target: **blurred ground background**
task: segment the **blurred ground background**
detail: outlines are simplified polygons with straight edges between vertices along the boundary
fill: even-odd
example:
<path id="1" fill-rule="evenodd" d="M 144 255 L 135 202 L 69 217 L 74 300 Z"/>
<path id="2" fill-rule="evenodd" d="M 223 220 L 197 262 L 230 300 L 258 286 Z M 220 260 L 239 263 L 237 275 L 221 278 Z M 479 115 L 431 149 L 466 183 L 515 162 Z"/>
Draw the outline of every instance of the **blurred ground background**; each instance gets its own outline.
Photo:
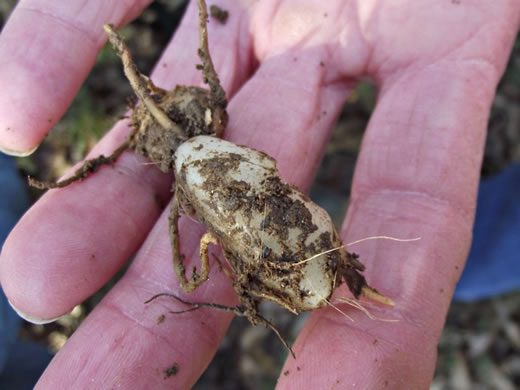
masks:
<path id="1" fill-rule="evenodd" d="M 430 390 L 460 390 L 481 389 L 512 390 L 520 388 L 520 292 L 513 293 L 469 304 L 453 302 L 438 349 L 439 355 L 435 378 Z M 119 60 L 111 48 L 105 47 L 71 107 L 33 156 L 17 160 L 21 176 L 31 175 L 43 180 L 56 180 L 70 166 L 81 159 L 103 134 L 125 111 L 127 98 L 133 95 L 123 74 Z M 273 389 L 287 353 L 275 335 L 264 328 L 251 326 L 244 319 L 235 319 L 212 364 L 194 388 L 200 390 Z M 354 165 L 365 127 L 375 104 L 375 91 L 371 85 L 366 83 L 359 86 L 344 109 L 336 127 L 310 196 L 328 210 L 331 215 L 339 217 L 334 221 L 339 225 L 346 209 Z M 493 104 L 482 174 L 484 176 L 496 174 L 515 161 L 520 161 L 520 40 L 518 38 L 507 70 L 500 84 Z M 183 14 L 184 0 L 157 0 L 133 23 L 122 30 L 139 68 L 148 75 Z M 55 352 L 59 349 L 115 281 L 117 277 L 102 290 L 55 323 L 43 326 L 26 323 L 20 333 L 20 338 L 39 341 Z M 267 319 L 272 317 L 282 333 L 292 341 L 305 321 L 306 315 L 296 317 L 272 305 L 264 304 Z M 0 28 L 16 2 L 12 0 L 1 0 L 0 5 Z M 40 191 L 31 191 L 34 201 L 40 195 Z"/>

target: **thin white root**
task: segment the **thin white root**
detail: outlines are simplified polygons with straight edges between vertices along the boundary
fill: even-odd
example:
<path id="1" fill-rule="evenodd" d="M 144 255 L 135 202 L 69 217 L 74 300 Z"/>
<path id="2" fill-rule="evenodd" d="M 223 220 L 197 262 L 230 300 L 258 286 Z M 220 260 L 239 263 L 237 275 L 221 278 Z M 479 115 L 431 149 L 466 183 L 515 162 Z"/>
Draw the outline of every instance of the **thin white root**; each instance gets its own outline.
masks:
<path id="1" fill-rule="evenodd" d="M 296 266 L 307 263 L 308 262 L 312 260 L 325 254 L 327 254 L 341 249 L 345 247 L 345 245 L 341 245 L 343 246 L 336 247 L 322 252 L 312 256 L 308 258 L 295 263 L 290 264 L 293 266 Z"/>
<path id="2" fill-rule="evenodd" d="M 296 266 L 307 263 L 312 260 L 325 254 L 327 254 L 362 242 L 365 241 L 377 239 L 383 239 L 401 242 L 410 242 L 417 241 L 421 239 L 421 237 L 419 237 L 408 239 L 401 239 L 389 236 L 373 236 L 365 238 L 359 240 L 336 247 L 322 252 L 312 256 L 308 258 L 292 264 L 292 266 Z"/>
<path id="3" fill-rule="evenodd" d="M 349 316 L 335 305 L 327 300 L 323 298 L 327 305 L 331 307 L 335 310 L 337 311 L 346 318 L 352 322 L 354 322 L 354 320 L 353 318 Z"/>
<path id="4" fill-rule="evenodd" d="M 395 319 L 386 319 L 378 317 L 370 313 L 367 308 L 366 308 L 360 303 L 354 299 L 350 298 L 337 298 L 337 302 L 345 303 L 361 311 L 369 318 L 373 320 L 376 320 L 386 322 L 399 322 L 399 320 Z"/>
<path id="5" fill-rule="evenodd" d="M 332 303 L 326 298 L 319 294 L 310 280 L 309 280 L 311 287 L 312 292 L 318 296 L 323 301 L 329 306 L 333 308 L 333 309 L 337 311 L 346 318 L 352 322 L 354 322 L 353 318 L 349 316 Z"/>
<path id="6" fill-rule="evenodd" d="M 390 319 L 385 319 L 377 317 L 372 314 L 360 303 L 354 299 L 350 298 L 337 298 L 337 302 L 345 303 L 361 311 L 369 318 L 373 320 L 388 322 L 397 322 L 400 320 Z M 315 294 L 325 302 L 329 306 L 338 312 L 343 316 L 349 320 L 349 321 L 354 322 L 354 319 L 348 315 L 333 303 L 331 302 L 316 291 L 311 282 L 311 288 Z M 385 300 L 391 302 L 393 307 L 393 301 L 388 298 L 381 296 Z"/>
<path id="7" fill-rule="evenodd" d="M 365 241 L 378 239 L 382 239 L 395 241 L 402 242 L 410 242 L 417 241 L 421 239 L 421 237 L 412 238 L 408 239 L 401 239 L 389 236 L 385 236 L 384 235 L 380 236 L 373 236 L 357 240 L 353 242 L 345 244 L 344 247 L 346 247 L 354 245 Z"/>

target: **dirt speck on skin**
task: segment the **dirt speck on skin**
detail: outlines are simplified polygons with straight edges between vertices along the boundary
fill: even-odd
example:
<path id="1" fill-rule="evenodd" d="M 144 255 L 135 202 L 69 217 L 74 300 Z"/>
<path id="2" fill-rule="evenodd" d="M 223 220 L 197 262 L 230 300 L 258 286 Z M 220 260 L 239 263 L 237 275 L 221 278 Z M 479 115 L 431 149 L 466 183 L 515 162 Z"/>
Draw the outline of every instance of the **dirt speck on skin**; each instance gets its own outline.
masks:
<path id="1" fill-rule="evenodd" d="M 156 322 L 158 325 L 164 322 L 165 318 L 165 316 L 166 315 L 162 314 L 158 316 Z"/>
<path id="2" fill-rule="evenodd" d="M 210 6 L 210 13 L 211 17 L 215 19 L 222 24 L 226 24 L 229 14 L 229 12 L 218 6 L 214 4 Z"/>
<path id="3" fill-rule="evenodd" d="M 177 362 L 176 361 L 173 365 L 165 370 L 164 371 L 165 376 L 164 379 L 167 379 L 171 377 L 172 376 L 176 376 L 179 371 L 179 367 Z"/>
<path id="4" fill-rule="evenodd" d="M 289 369 L 288 371 L 287 369 L 283 374 L 284 376 L 288 376 L 290 373 Z"/>
<path id="5" fill-rule="evenodd" d="M 319 120 L 323 117 L 327 115 L 327 111 L 323 111 L 319 113 L 317 117 L 317 120 Z"/>

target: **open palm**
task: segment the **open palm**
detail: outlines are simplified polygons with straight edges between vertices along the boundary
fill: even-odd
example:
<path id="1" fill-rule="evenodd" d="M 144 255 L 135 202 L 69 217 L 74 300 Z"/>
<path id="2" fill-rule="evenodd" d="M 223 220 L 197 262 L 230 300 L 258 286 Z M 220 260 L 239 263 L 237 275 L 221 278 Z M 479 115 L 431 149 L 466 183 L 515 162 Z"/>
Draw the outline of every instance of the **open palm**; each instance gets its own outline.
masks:
<path id="1" fill-rule="evenodd" d="M 371 308 L 379 317 L 399 319 L 394 323 L 370 320 L 361 313 L 343 307 L 355 321 L 351 323 L 335 310 L 323 309 L 313 313 L 294 345 L 297 360 L 288 359 L 278 389 L 310 388 L 427 389 L 433 373 L 437 344 L 449 303 L 469 249 L 486 124 L 494 89 L 500 77 L 520 19 L 520 4 L 515 0 L 477 1 L 302 1 L 222 1 L 218 4 L 231 12 L 226 26 L 210 21 L 210 47 L 215 66 L 230 99 L 228 125 L 224 138 L 262 150 L 276 158 L 283 178 L 305 190 L 309 187 L 335 120 L 354 85 L 363 77 L 374 80 L 379 90 L 377 106 L 367 130 L 356 170 L 350 206 L 342 231 L 344 241 L 380 234 L 423 239 L 406 245 L 374 240 L 355 247 L 367 267 L 366 280 L 396 302 L 396 308 Z M 130 151 L 122 155 L 114 169 L 107 166 L 81 183 L 46 193 L 18 224 L 3 247 L 0 260 L 0 281 L 12 304 L 29 319 L 41 321 L 62 315 L 102 286 L 136 251 L 137 255 L 124 277 L 94 310 L 49 366 L 36 388 L 190 388 L 209 363 L 232 318 L 228 314 L 206 309 L 156 322 L 158 316 L 176 305 L 169 300 L 143 306 L 144 301 L 158 292 L 182 293 L 172 270 L 167 214 L 156 200 L 168 201 L 171 180 Z M 72 100 L 104 41 L 103 22 L 121 25 L 139 14 L 148 1 L 107 2 L 74 0 L 64 3 L 30 0 L 20 2 L 0 37 L 0 148 L 15 155 L 31 152 Z M 163 88 L 201 83 L 196 69 L 197 21 L 195 4 L 190 4 L 183 22 L 157 66 L 152 79 Z M 227 277 L 214 266 L 210 278 L 188 299 L 233 304 L 237 302 Z M 182 251 L 188 264 L 198 264 L 197 245 L 203 228 L 184 218 L 180 224 Z M 112 151 L 128 133 L 127 123 L 121 122 L 91 151 L 92 156 Z M 175 377 L 164 379 L 164 369 L 177 362 L 180 370 Z M 347 294 L 342 287 L 336 295 Z"/>

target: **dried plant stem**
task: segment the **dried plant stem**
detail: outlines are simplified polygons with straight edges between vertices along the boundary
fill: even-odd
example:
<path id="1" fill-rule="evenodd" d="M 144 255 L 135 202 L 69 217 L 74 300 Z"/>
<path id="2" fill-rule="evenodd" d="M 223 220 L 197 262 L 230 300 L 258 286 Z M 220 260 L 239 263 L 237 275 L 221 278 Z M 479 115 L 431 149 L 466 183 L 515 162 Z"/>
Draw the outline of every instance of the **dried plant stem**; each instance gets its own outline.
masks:
<path id="1" fill-rule="evenodd" d="M 150 112 L 158 123 L 165 129 L 172 132 L 178 136 L 184 138 L 183 132 L 154 101 L 150 95 L 149 90 L 157 89 L 148 78 L 143 76 L 136 67 L 129 50 L 122 38 L 114 29 L 111 24 L 105 24 L 104 28 L 108 36 L 110 42 L 120 57 L 124 68 L 124 72 L 137 96 Z"/>
<path id="2" fill-rule="evenodd" d="M 46 189 L 61 188 L 67 186 L 73 182 L 80 181 L 87 177 L 91 173 L 96 172 L 99 167 L 103 165 L 113 165 L 119 157 L 129 146 L 127 141 L 123 142 L 110 156 L 106 157 L 102 155 L 94 159 L 90 159 L 85 161 L 80 168 L 77 169 L 71 177 L 57 182 L 47 182 L 39 181 L 31 177 L 28 177 L 28 181 L 30 186 L 43 190 Z"/>
<path id="3" fill-rule="evenodd" d="M 215 105 L 224 109 L 227 105 L 226 94 L 220 83 L 218 76 L 216 72 L 209 52 L 208 41 L 207 23 L 208 17 L 207 8 L 205 0 L 198 0 L 199 16 L 199 25 L 200 47 L 198 51 L 198 54 L 202 62 L 202 69 L 204 77 L 204 82 L 209 85 L 213 102 Z"/>
<path id="4" fill-rule="evenodd" d="M 208 247 L 210 243 L 218 246 L 218 241 L 216 236 L 208 232 L 201 238 L 200 245 L 200 254 L 201 262 L 200 273 L 197 273 L 194 266 L 189 280 L 186 276 L 186 271 L 182 261 L 182 256 L 179 249 L 179 240 L 178 221 L 180 216 L 179 211 L 179 204 L 176 191 L 172 199 L 169 220 L 169 231 L 170 235 L 174 270 L 182 287 L 185 292 L 189 293 L 193 292 L 196 288 L 208 279 L 210 269 L 208 251 Z"/>
<path id="5" fill-rule="evenodd" d="M 238 316 L 247 317 L 250 321 L 254 321 L 258 325 L 262 325 L 272 330 L 279 338 L 283 344 L 288 350 L 293 358 L 297 358 L 296 357 L 291 347 L 272 323 L 263 317 L 257 312 L 252 317 L 252 314 L 242 306 L 228 306 L 214 303 L 198 302 L 188 302 L 173 294 L 167 293 L 161 293 L 155 295 L 143 303 L 147 304 L 160 297 L 169 297 L 175 299 L 183 304 L 191 307 L 191 309 L 179 311 L 169 311 L 173 314 L 179 314 L 196 310 L 202 308 L 210 308 L 233 313 Z"/>

